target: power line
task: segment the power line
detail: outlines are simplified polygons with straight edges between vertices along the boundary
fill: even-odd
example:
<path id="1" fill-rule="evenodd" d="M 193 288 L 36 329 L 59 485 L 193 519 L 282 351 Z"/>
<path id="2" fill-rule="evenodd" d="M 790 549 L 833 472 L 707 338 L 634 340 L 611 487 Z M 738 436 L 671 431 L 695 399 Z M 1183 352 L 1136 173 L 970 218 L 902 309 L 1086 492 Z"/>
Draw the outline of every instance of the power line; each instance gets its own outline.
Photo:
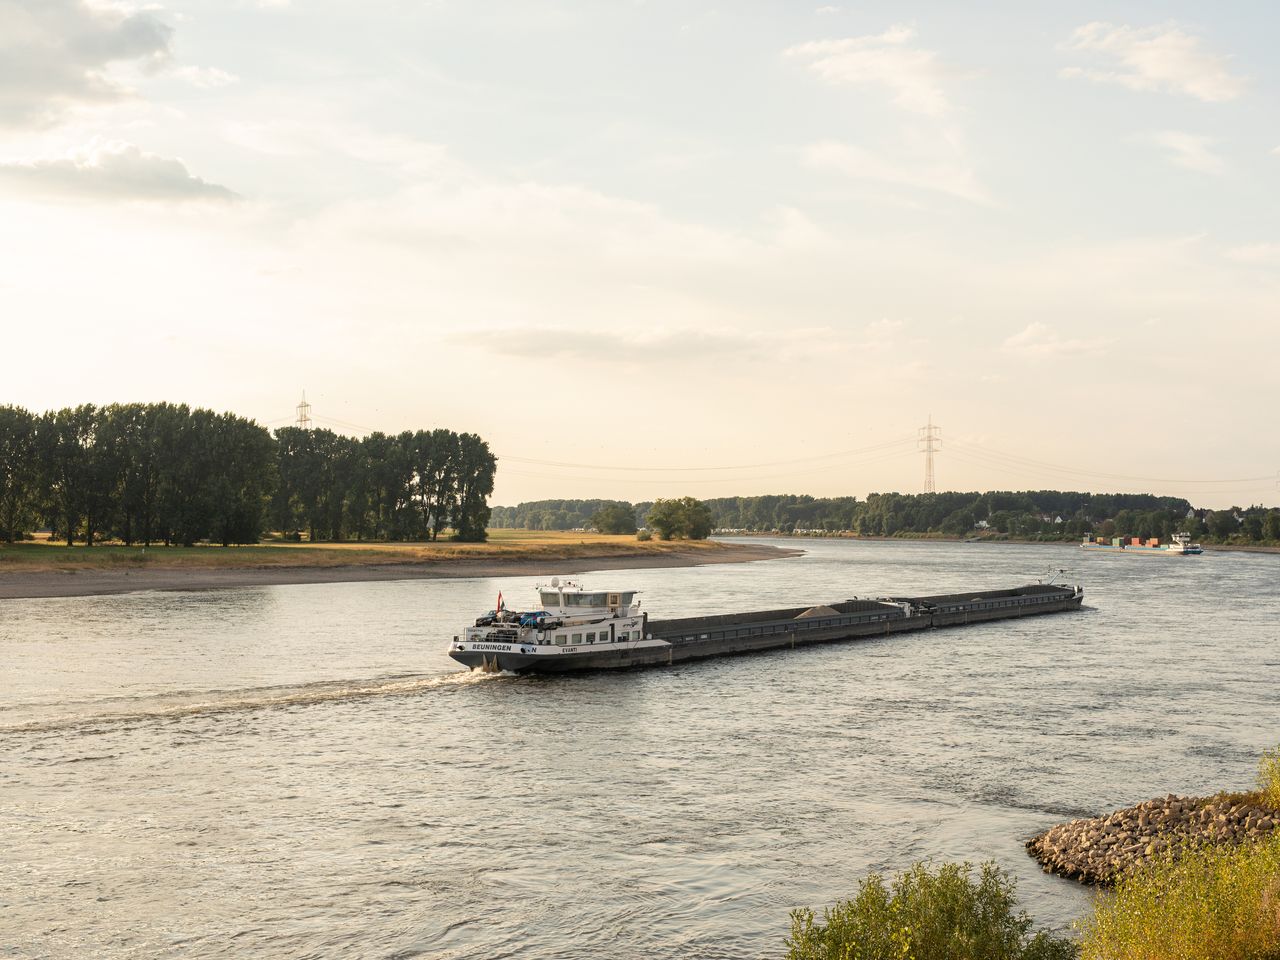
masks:
<path id="1" fill-rule="evenodd" d="M 834 464 L 774 474 L 720 477 L 699 479 L 683 478 L 612 477 L 534 473 L 513 469 L 504 470 L 503 475 L 565 482 L 576 481 L 659 485 L 684 484 L 714 484 L 732 482 L 753 482 L 807 475 L 817 472 L 827 472 L 852 466 L 862 466 L 898 459 L 911 454 L 904 450 L 858 461 L 854 464 Z"/>
<path id="2" fill-rule="evenodd" d="M 911 443 L 912 437 L 904 437 L 892 441 L 855 449 L 808 457 L 749 464 L 706 466 L 651 466 L 578 463 L 542 460 L 499 454 L 499 460 L 537 466 L 561 468 L 632 472 L 703 472 L 753 469 L 777 466 L 786 466 L 825 461 L 889 449 Z"/>
<path id="3" fill-rule="evenodd" d="M 1273 480 L 1273 475 L 1257 477 L 1217 479 L 1180 479 L 1119 474 L 1095 471 L 1041 461 L 1015 454 L 1011 454 L 952 439 L 952 448 L 957 447 L 975 457 L 984 458 L 991 461 L 988 465 L 1046 470 L 1061 474 L 1076 475 L 1086 479 L 1125 480 L 1171 484 L 1226 484 L 1257 483 Z"/>
<path id="4" fill-rule="evenodd" d="M 353 430 L 367 434 L 377 432 L 374 428 L 369 427 L 352 423 L 328 416 L 316 416 L 317 421 L 336 425 L 343 429 Z"/>

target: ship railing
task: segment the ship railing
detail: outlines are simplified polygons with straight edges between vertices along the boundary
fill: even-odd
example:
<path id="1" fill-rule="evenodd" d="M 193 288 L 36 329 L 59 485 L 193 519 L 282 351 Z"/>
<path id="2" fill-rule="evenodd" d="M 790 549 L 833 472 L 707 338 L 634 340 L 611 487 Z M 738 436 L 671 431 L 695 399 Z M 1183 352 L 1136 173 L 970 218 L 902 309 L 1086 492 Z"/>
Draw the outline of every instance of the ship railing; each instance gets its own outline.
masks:
<path id="1" fill-rule="evenodd" d="M 471 628 L 466 631 L 466 639 L 471 642 L 515 643 L 520 641 L 521 634 L 528 631 L 517 628 Z"/>

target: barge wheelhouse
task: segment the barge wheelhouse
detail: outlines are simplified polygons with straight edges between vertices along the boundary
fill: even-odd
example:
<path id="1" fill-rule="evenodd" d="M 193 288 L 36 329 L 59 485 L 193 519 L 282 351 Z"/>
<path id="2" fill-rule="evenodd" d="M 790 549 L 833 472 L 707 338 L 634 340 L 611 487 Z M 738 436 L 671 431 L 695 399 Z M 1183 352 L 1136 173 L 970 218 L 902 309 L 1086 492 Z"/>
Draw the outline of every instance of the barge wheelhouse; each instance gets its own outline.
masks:
<path id="1" fill-rule="evenodd" d="M 536 586 L 542 609 L 525 613 L 499 608 L 482 617 L 453 640 L 448 655 L 467 666 L 491 672 L 535 670 L 553 658 L 561 670 L 592 666 L 629 666 L 631 652 L 642 645 L 659 645 L 645 637 L 647 618 L 636 599 L 638 591 L 587 591 L 576 580 L 552 578 L 548 584 Z"/>

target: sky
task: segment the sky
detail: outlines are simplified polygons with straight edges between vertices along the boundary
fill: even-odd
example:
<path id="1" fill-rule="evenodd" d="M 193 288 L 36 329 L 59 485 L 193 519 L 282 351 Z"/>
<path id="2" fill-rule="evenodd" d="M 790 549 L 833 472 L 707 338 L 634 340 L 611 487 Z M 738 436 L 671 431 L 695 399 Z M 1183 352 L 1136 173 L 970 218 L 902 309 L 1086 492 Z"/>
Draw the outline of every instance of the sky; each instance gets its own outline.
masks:
<path id="1" fill-rule="evenodd" d="M 1053 489 L 1159 492 L 1211 507 L 1280 501 L 1280 63 L 1274 56 L 1278 11 L 1265 3 L 900 3 L 205 0 L 154 3 L 0 0 L 0 400 L 38 411 L 86 402 L 171 401 L 237 412 L 272 428 L 290 424 L 304 389 L 316 424 L 349 434 L 441 427 L 481 434 L 500 457 L 494 504 L 545 498 L 921 492 L 926 477 L 917 431 L 932 418 L 943 439 L 934 461 L 938 490 Z"/>

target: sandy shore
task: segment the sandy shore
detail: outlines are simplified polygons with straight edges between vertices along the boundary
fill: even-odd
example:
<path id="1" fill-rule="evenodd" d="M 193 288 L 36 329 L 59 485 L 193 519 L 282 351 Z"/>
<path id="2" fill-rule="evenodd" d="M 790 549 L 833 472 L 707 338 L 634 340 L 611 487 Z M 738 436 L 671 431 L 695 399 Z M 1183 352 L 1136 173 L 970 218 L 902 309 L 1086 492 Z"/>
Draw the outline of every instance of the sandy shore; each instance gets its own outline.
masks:
<path id="1" fill-rule="evenodd" d="M 15 571 L 0 574 L 0 600 L 7 599 L 106 595 L 149 590 L 191 590 L 274 585 L 508 576 L 547 576 L 597 570 L 667 568 L 787 558 L 799 555 L 804 551 L 764 545 L 734 543 L 712 552 L 704 549 L 657 554 L 569 559 L 485 559 L 396 564 L 238 568 L 153 568 L 126 570 Z"/>

